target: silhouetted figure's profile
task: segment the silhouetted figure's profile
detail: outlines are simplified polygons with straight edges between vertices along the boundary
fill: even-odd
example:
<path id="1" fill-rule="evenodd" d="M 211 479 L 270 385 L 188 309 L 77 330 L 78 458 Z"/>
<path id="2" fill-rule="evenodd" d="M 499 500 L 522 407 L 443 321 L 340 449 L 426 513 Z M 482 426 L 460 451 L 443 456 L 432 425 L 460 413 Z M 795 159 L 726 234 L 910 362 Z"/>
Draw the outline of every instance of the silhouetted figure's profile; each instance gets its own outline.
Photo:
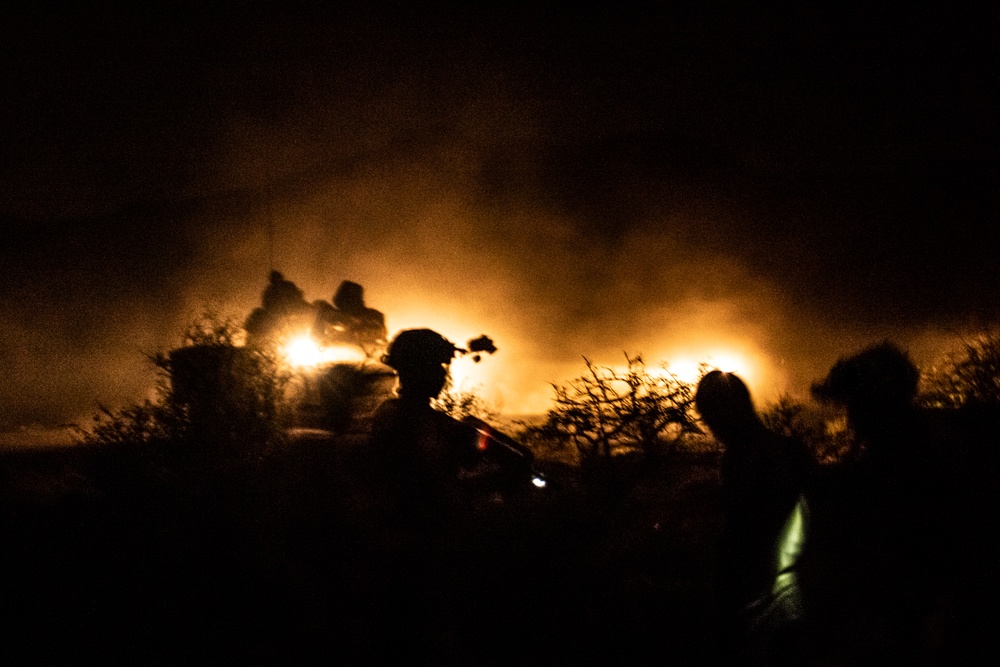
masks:
<path id="1" fill-rule="evenodd" d="M 438 524 L 463 508 L 458 481 L 462 470 L 476 464 L 478 455 L 468 427 L 447 415 L 432 409 L 431 402 L 444 388 L 452 359 L 460 349 L 439 334 L 429 329 L 413 329 L 400 332 L 389 346 L 383 361 L 398 373 L 397 396 L 386 401 L 377 411 L 373 419 L 372 445 L 389 472 L 392 493 L 397 500 L 397 510 L 411 521 L 421 524 Z"/>
<path id="2" fill-rule="evenodd" d="M 262 294 L 262 305 L 252 311 L 244 326 L 247 333 L 248 344 L 264 344 L 272 342 L 293 327 L 297 328 L 308 324 L 313 309 L 304 298 L 303 291 L 292 282 L 286 279 L 281 272 L 274 270 L 269 274 L 269 283 Z"/>
<path id="3" fill-rule="evenodd" d="M 948 622 L 954 612 L 956 574 L 971 563 L 962 555 L 970 539 L 953 528 L 965 518 L 954 513 L 955 501 L 961 493 L 948 455 L 949 443 L 938 442 L 934 419 L 916 406 L 919 372 L 906 353 L 888 341 L 837 361 L 825 379 L 812 385 L 815 397 L 843 408 L 857 447 L 851 458 L 825 472 L 814 495 L 814 542 L 807 553 L 803 586 L 818 629 L 825 632 L 829 655 L 846 661 L 873 660 L 888 664 L 947 664 L 942 654 Z"/>
<path id="4" fill-rule="evenodd" d="M 333 305 L 324 301 L 318 301 L 315 306 L 316 314 L 313 331 L 319 340 L 328 343 L 344 343 L 356 345 L 365 351 L 369 358 L 378 358 L 386 349 L 387 330 L 383 313 L 365 305 L 362 285 L 345 279 L 339 286 L 333 298 Z"/>
<path id="5" fill-rule="evenodd" d="M 813 385 L 812 392 L 818 399 L 845 407 L 849 426 L 858 438 L 861 458 L 869 467 L 880 470 L 903 464 L 917 441 L 912 440 L 912 431 L 917 419 L 916 397 L 919 380 L 919 372 L 906 353 L 891 343 L 882 343 L 850 357 L 838 360 L 824 380 Z"/>
<path id="6" fill-rule="evenodd" d="M 747 387 L 736 375 L 715 370 L 705 375 L 698 384 L 694 401 L 702 419 L 723 446 L 721 465 L 725 519 L 718 557 L 717 586 L 723 619 L 728 625 L 727 634 L 733 642 L 734 659 L 741 664 L 771 664 L 794 661 L 784 654 L 795 652 L 787 642 L 792 641 L 802 616 L 793 575 L 804 528 L 805 507 L 801 497 L 813 461 L 802 443 L 775 433 L 766 428 L 757 415 Z"/>
<path id="7" fill-rule="evenodd" d="M 432 408 L 431 402 L 444 388 L 453 356 L 462 351 L 440 334 L 426 328 L 401 331 L 391 342 L 383 361 L 398 373 L 397 396 L 381 404 L 372 421 L 371 449 L 378 468 L 387 513 L 385 517 L 392 540 L 391 569 L 396 588 L 392 605 L 402 605 L 394 625 L 403 636 L 395 638 L 432 653 L 435 660 L 451 649 L 457 628 L 468 614 L 459 610 L 477 583 L 482 560 L 462 555 L 471 528 L 466 521 L 473 516 L 473 489 L 467 484 L 483 461 L 477 447 L 474 429 Z"/>

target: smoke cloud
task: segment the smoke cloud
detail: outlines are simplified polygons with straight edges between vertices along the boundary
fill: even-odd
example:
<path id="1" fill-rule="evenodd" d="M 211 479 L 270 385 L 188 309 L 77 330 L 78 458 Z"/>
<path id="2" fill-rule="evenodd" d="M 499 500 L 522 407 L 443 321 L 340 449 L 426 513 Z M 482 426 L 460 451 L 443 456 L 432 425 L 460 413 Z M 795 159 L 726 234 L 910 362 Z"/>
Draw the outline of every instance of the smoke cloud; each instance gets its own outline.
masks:
<path id="1" fill-rule="evenodd" d="M 344 278 L 364 285 L 367 304 L 385 313 L 389 331 L 430 326 L 458 343 L 486 332 L 500 352 L 460 371 L 468 383 L 508 414 L 544 411 L 551 387 L 583 372 L 583 358 L 613 366 L 640 352 L 647 362 L 740 359 L 751 388 L 762 402 L 784 392 L 802 394 L 838 357 L 887 336 L 931 357 L 971 323 L 989 321 L 998 312 L 997 231 L 982 231 L 995 200 L 980 132 L 987 117 L 972 74 L 956 80 L 949 71 L 977 72 L 967 55 L 933 70 L 921 67 L 920 55 L 890 39 L 822 45 L 880 67 L 840 89 L 838 75 L 856 70 L 848 58 L 831 73 L 827 59 L 785 58 L 773 33 L 713 35 L 682 30 L 684 17 L 657 16 L 659 32 L 623 17 L 553 29 L 553 17 L 476 16 L 443 21 L 414 17 L 411 31 L 353 15 L 337 22 L 233 20 L 221 33 L 209 18 L 145 26 L 142 40 L 112 20 L 100 35 L 41 25 L 9 37 L 25 68 L 5 72 L 5 83 L 32 94 L 2 117 L 12 134 L 3 171 L 11 196 L 2 206 L 6 290 L 0 295 L 1 431 L 85 419 L 100 401 L 112 405 L 144 397 L 156 379 L 144 355 L 177 345 L 182 327 L 207 305 L 242 320 L 257 305 L 271 267 L 280 270 L 312 299 L 329 299 Z M 883 103 L 904 110 L 891 124 L 877 114 Z M 907 85 L 889 89 L 881 75 L 891 70 Z M 932 119 L 919 100 L 940 100 Z M 916 127 L 919 143 L 898 128 Z"/>

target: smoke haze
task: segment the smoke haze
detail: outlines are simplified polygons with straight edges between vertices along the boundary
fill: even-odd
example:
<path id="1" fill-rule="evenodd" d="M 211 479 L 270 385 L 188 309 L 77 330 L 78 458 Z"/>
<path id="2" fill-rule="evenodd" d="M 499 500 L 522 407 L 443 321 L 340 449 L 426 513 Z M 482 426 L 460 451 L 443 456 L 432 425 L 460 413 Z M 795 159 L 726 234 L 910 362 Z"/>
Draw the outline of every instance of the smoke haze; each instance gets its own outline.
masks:
<path id="1" fill-rule="evenodd" d="M 143 397 L 155 379 L 143 355 L 176 345 L 183 326 L 207 304 L 242 320 L 257 304 L 272 266 L 300 285 L 309 300 L 330 299 L 341 279 L 362 283 L 368 305 L 385 313 L 390 334 L 407 327 L 431 326 L 458 343 L 485 332 L 496 340 L 500 352 L 461 372 L 506 413 L 543 412 L 555 383 L 581 374 L 583 357 L 608 365 L 640 352 L 647 362 L 740 355 L 751 387 L 762 401 L 784 392 L 801 393 L 840 356 L 886 336 L 910 346 L 918 357 L 935 355 L 968 325 L 991 321 L 998 308 L 995 215 L 994 101 L 982 88 L 990 68 L 975 57 L 988 49 L 972 26 L 943 26 L 965 38 L 966 56 L 948 46 L 950 33 L 929 36 L 934 54 L 924 56 L 924 23 L 885 43 L 877 25 L 858 36 L 842 24 L 825 32 L 806 20 L 781 27 L 764 17 L 745 33 L 723 24 L 718 34 L 690 16 L 570 17 L 565 25 L 542 11 L 522 30 L 518 17 L 478 15 L 384 26 L 365 14 L 314 24 L 311 17 L 233 21 L 215 33 L 216 20 L 198 16 L 183 23 L 130 17 L 72 38 L 68 28 L 25 29 L 13 38 L 5 83 L 23 92 L 24 103 L 3 113 L 11 136 L 3 173 L 10 197 L 2 207 L 6 289 L 0 299 L 0 359 L 5 370 L 0 431 L 81 420 L 101 402 L 113 405 Z M 819 40 L 785 43 L 795 33 Z"/>

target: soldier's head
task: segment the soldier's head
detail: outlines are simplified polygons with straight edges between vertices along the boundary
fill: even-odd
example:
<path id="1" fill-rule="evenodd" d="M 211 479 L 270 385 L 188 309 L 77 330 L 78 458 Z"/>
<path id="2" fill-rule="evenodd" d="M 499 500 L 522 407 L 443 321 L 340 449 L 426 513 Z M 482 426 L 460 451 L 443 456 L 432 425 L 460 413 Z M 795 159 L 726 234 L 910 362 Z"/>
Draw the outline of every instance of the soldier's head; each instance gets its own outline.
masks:
<path id="1" fill-rule="evenodd" d="M 354 311 L 363 310 L 365 307 L 363 296 L 363 289 L 360 284 L 346 280 L 341 282 L 333 298 L 333 303 L 336 308 L 346 311 Z"/>
<path id="2" fill-rule="evenodd" d="M 695 405 L 704 422 L 720 440 L 725 440 L 730 436 L 737 435 L 756 426 L 759 422 L 749 391 L 745 383 L 736 374 L 714 370 L 708 373 L 699 381 L 695 395 Z"/>
<path id="3" fill-rule="evenodd" d="M 448 373 L 448 366 L 459 349 L 450 341 L 431 329 L 412 329 L 402 331 L 395 336 L 382 360 L 398 373 L 400 385 L 400 396 L 422 400 L 436 397 L 444 387 Z"/>
<path id="4" fill-rule="evenodd" d="M 848 419 L 855 431 L 862 435 L 874 434 L 881 428 L 894 425 L 913 408 L 919 380 L 919 371 L 905 352 L 890 342 L 883 342 L 849 357 L 839 359 L 824 379 L 812 385 L 812 392 L 817 399 L 846 408 Z"/>
<path id="5" fill-rule="evenodd" d="M 262 295 L 262 304 L 265 309 L 276 311 L 289 310 L 305 305 L 304 294 L 293 282 L 286 279 L 280 271 L 272 270 L 269 276 L 269 283 Z"/>

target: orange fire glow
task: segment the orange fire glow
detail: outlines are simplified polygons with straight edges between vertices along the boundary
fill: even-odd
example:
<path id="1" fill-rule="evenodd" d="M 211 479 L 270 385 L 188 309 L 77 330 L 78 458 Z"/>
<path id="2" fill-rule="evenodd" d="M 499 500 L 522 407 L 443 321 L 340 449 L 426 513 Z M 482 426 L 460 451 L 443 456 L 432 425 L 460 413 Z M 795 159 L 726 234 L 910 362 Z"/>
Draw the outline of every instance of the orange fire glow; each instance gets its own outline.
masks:
<path id="1" fill-rule="evenodd" d="M 366 358 L 364 351 L 357 346 L 344 344 L 322 346 L 308 333 L 301 333 L 290 338 L 283 348 L 284 357 L 292 368 L 304 369 L 315 367 L 326 363 L 351 362 L 364 362 Z"/>
<path id="2" fill-rule="evenodd" d="M 694 356 L 680 355 L 666 360 L 666 370 L 685 383 L 696 383 L 706 371 L 719 370 L 726 372 L 734 373 L 749 383 L 755 375 L 754 365 L 747 355 L 731 350 L 718 350 L 707 353 L 702 356 Z"/>

